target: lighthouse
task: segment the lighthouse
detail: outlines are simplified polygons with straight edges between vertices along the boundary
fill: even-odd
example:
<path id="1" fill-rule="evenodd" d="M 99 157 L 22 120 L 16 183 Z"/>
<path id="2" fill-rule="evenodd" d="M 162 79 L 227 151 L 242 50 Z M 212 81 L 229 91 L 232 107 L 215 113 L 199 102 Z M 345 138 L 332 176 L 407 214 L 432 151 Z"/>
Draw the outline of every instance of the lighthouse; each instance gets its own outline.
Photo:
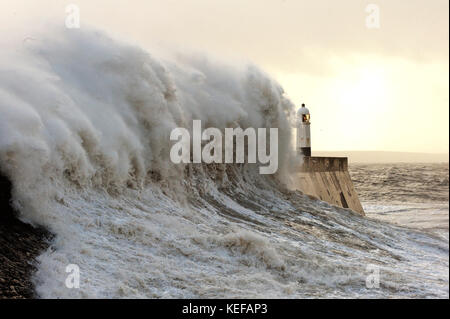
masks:
<path id="1" fill-rule="evenodd" d="M 312 196 L 328 203 L 352 210 L 364 216 L 364 211 L 352 182 L 348 169 L 348 157 L 327 157 L 311 156 L 310 114 L 310 113 L 303 103 L 297 112 L 296 119 L 292 124 L 296 126 L 297 132 L 296 137 L 297 165 L 297 169 L 299 180 L 299 189 L 305 194 Z"/>
<path id="2" fill-rule="evenodd" d="M 305 107 L 305 104 L 302 104 L 301 108 L 298 110 L 297 115 L 297 154 L 304 156 L 311 156 L 311 146 L 310 123 L 310 114 L 308 108 Z"/>

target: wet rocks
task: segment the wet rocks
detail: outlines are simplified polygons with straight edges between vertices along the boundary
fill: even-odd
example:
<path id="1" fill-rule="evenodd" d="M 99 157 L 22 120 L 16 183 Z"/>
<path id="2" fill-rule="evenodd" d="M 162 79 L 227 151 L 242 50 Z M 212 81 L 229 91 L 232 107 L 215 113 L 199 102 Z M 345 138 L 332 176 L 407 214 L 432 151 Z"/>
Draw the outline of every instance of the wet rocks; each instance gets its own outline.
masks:
<path id="1" fill-rule="evenodd" d="M 33 284 L 31 280 L 31 276 L 36 269 L 34 260 L 41 252 L 48 247 L 50 235 L 47 231 L 41 228 L 36 228 L 19 220 L 16 213 L 10 206 L 11 190 L 11 184 L 9 180 L 0 174 L 0 298 L 31 298 L 35 297 Z"/>

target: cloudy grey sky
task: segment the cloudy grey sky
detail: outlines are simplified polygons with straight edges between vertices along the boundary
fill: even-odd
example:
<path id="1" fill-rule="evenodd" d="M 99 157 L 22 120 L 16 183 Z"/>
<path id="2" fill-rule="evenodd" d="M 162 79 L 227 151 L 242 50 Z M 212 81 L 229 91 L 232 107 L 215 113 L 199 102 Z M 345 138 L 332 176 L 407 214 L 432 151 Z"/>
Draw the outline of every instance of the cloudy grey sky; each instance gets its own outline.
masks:
<path id="1" fill-rule="evenodd" d="M 1 38 L 33 36 L 33 30 L 48 28 L 49 22 L 63 25 L 66 17 L 65 8 L 70 2 L 80 7 L 81 26 L 92 26 L 139 45 L 150 51 L 165 47 L 209 53 L 230 60 L 237 59 L 253 62 L 271 74 L 281 83 L 289 97 L 298 105 L 303 102 L 309 106 L 312 114 L 312 132 L 313 148 L 321 150 L 377 150 L 431 152 L 448 152 L 449 71 L 448 58 L 449 1 L 445 0 L 382 0 L 372 1 L 350 0 L 341 1 L 325 0 L 308 1 L 294 0 L 230 0 L 224 1 L 190 0 L 143 1 L 139 0 L 53 1 L 10 1 L 0 0 Z M 367 28 L 366 21 L 369 14 L 365 8 L 371 2 L 379 7 L 380 28 Z"/>

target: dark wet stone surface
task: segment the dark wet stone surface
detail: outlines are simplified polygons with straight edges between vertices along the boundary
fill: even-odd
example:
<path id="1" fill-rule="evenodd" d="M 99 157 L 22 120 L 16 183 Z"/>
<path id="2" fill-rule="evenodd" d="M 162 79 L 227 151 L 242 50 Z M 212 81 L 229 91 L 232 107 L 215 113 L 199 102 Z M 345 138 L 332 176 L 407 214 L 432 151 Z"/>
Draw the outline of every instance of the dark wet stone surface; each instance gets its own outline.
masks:
<path id="1" fill-rule="evenodd" d="M 19 220 L 16 213 L 10 206 L 11 190 L 11 182 L 0 173 L 0 299 L 5 298 L 31 298 L 35 297 L 33 284 L 31 278 L 36 269 L 35 264 L 35 258 L 44 250 L 49 246 L 50 234 L 44 229 L 32 226 Z"/>

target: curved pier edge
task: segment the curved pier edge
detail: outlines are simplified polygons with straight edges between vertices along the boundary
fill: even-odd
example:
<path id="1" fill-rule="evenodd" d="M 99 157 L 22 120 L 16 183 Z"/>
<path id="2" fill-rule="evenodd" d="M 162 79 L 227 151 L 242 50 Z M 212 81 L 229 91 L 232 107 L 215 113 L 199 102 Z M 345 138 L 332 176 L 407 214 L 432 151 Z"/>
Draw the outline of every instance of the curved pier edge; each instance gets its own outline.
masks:
<path id="1" fill-rule="evenodd" d="M 348 161 L 347 157 L 304 157 L 299 172 L 299 178 L 300 188 L 304 193 L 339 207 L 348 208 L 364 216 L 365 214 L 348 171 Z"/>

